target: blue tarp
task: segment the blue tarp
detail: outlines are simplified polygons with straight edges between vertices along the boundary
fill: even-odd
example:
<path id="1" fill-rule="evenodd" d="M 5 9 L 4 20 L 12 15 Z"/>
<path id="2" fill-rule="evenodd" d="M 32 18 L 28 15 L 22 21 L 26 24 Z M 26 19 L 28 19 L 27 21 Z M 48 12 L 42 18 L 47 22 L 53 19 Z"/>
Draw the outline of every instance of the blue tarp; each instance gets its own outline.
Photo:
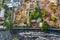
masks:
<path id="1" fill-rule="evenodd" d="M 12 4 L 12 2 L 5 2 L 5 4 Z"/>

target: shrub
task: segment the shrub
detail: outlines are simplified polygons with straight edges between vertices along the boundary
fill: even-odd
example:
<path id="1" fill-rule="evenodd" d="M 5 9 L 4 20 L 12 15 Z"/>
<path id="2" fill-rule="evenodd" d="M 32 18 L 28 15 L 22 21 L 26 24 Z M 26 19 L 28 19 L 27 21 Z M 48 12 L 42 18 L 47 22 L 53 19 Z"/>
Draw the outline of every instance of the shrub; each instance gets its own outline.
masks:
<path id="1" fill-rule="evenodd" d="M 49 24 L 45 21 L 43 21 L 42 24 L 42 31 L 45 32 L 46 32 L 49 26 Z"/>
<path id="2" fill-rule="evenodd" d="M 13 25 L 9 19 L 8 23 L 7 21 L 5 25 L 7 30 L 11 30 L 13 27 Z"/>
<path id="3" fill-rule="evenodd" d="M 11 30 L 13 27 L 13 25 L 11 21 L 11 13 L 9 13 L 7 17 L 8 19 L 6 20 L 8 20 L 5 24 L 7 30 Z"/>
<path id="4" fill-rule="evenodd" d="M 35 11 L 31 12 L 30 13 L 30 19 L 37 19 L 40 15 L 37 7 L 36 6 Z"/>
<path id="5" fill-rule="evenodd" d="M 33 19 L 34 15 L 34 12 L 31 12 L 30 15 L 30 19 Z"/>
<path id="6" fill-rule="evenodd" d="M 48 12 L 45 10 L 43 10 L 42 13 L 45 17 L 46 16 Z"/>
<path id="7" fill-rule="evenodd" d="M 30 19 L 30 21 L 30 26 L 32 23 Z"/>
<path id="8" fill-rule="evenodd" d="M 24 24 L 27 24 L 27 22 L 24 22 Z"/>
<path id="9" fill-rule="evenodd" d="M 37 19 L 39 16 L 40 15 L 39 12 L 34 12 L 34 19 Z"/>
<path id="10" fill-rule="evenodd" d="M 51 19 L 55 22 L 56 21 L 56 17 L 55 16 L 51 16 Z"/>
<path id="11" fill-rule="evenodd" d="M 35 8 L 35 12 L 38 12 L 38 9 L 40 8 L 36 7 Z"/>

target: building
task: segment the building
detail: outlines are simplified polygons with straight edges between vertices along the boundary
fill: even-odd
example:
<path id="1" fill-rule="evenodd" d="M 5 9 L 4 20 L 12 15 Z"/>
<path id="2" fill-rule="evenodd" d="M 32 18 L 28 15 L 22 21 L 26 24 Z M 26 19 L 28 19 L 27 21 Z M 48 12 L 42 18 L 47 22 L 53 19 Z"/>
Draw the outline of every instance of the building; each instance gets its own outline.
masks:
<path id="1" fill-rule="evenodd" d="M 16 7 L 17 7 L 22 4 L 20 2 L 19 0 L 10 0 L 9 2 L 5 2 L 6 5 L 10 8 L 12 8 L 13 6 Z"/>

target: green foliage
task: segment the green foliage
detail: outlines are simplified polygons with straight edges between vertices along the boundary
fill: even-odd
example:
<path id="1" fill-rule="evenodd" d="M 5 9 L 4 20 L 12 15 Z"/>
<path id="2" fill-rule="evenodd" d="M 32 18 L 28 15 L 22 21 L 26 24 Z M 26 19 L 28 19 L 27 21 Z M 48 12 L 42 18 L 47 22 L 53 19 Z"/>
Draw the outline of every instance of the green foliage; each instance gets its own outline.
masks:
<path id="1" fill-rule="evenodd" d="M 34 12 L 34 19 L 36 19 L 40 16 L 39 12 Z"/>
<path id="2" fill-rule="evenodd" d="M 42 18 L 39 17 L 37 20 L 38 22 L 42 22 L 43 21 Z"/>
<path id="3" fill-rule="evenodd" d="M 2 0 L 2 6 L 4 4 L 5 0 Z"/>
<path id="4" fill-rule="evenodd" d="M 51 19 L 55 22 L 56 21 L 56 17 L 55 16 L 51 16 Z"/>
<path id="5" fill-rule="evenodd" d="M 42 24 L 42 31 L 45 32 L 46 32 L 49 26 L 49 24 L 45 21 L 43 21 Z"/>
<path id="6" fill-rule="evenodd" d="M 0 9 L 3 8 L 5 9 L 9 7 L 5 4 L 4 5 L 5 1 L 6 0 L 2 0 L 2 4 L 0 4 Z"/>
<path id="7" fill-rule="evenodd" d="M 7 30 L 11 30 L 13 27 L 13 25 L 9 19 L 8 23 L 7 21 L 5 25 Z"/>
<path id="8" fill-rule="evenodd" d="M 14 38 L 12 39 L 14 40 L 20 40 L 16 37 Z"/>
<path id="9" fill-rule="evenodd" d="M 6 9 L 7 8 L 9 7 L 5 4 L 4 5 L 5 0 L 2 0 L 2 7 Z"/>
<path id="10" fill-rule="evenodd" d="M 30 19 L 30 21 L 30 26 L 32 23 Z"/>
<path id="11" fill-rule="evenodd" d="M 2 8 L 4 8 L 5 9 L 5 13 L 4 11 L 5 15 L 5 20 L 6 18 L 7 17 L 8 17 L 8 20 L 5 24 L 7 30 L 13 29 L 12 28 L 13 26 L 11 22 L 11 14 L 10 14 L 7 16 L 6 17 L 7 10 L 6 10 L 8 7 L 5 3 L 4 5 L 5 0 L 2 0 Z"/>
<path id="12" fill-rule="evenodd" d="M 44 16 L 46 16 L 48 12 L 46 10 L 42 10 L 44 11 L 42 12 Z"/>
<path id="13" fill-rule="evenodd" d="M 8 8 L 8 6 L 4 4 L 3 7 L 4 9 Z"/>
<path id="14" fill-rule="evenodd" d="M 13 28 L 13 24 L 11 22 L 11 14 L 12 13 L 8 14 L 7 19 L 8 17 L 8 20 L 5 25 L 7 30 L 11 30 Z"/>
<path id="15" fill-rule="evenodd" d="M 34 13 L 32 11 L 30 14 L 30 19 L 33 19 L 34 15 Z"/>
<path id="16" fill-rule="evenodd" d="M 0 10 L 2 8 L 2 4 L 0 4 Z"/>
<path id="17" fill-rule="evenodd" d="M 7 18 L 7 20 L 5 24 L 6 29 L 10 31 L 13 27 L 13 24 L 11 22 L 11 13 L 7 13 L 6 9 L 5 12 L 6 10 L 5 15 L 5 21 Z"/>
<path id="18" fill-rule="evenodd" d="M 0 24 L 1 27 L 3 24 Z"/>
<path id="19" fill-rule="evenodd" d="M 10 12 L 7 16 L 8 20 L 11 20 L 11 14 Z"/>
<path id="20" fill-rule="evenodd" d="M 30 13 L 30 19 L 37 19 L 40 15 L 37 7 L 36 6 L 35 11 L 31 12 Z"/>
<path id="21" fill-rule="evenodd" d="M 35 7 L 35 12 L 38 12 L 38 7 Z"/>
<path id="22" fill-rule="evenodd" d="M 24 24 L 27 24 L 27 22 L 24 22 Z"/>

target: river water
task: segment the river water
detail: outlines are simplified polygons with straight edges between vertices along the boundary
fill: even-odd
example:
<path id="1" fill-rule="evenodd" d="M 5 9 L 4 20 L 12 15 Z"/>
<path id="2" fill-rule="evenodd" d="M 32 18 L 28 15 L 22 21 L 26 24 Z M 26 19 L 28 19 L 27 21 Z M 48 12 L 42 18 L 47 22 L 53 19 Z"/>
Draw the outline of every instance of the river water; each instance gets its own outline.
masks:
<path id="1" fill-rule="evenodd" d="M 60 33 L 55 31 L 51 31 L 51 30 L 50 31 L 48 30 L 49 32 L 48 33 L 45 33 L 39 30 L 35 30 L 35 29 L 34 30 L 14 30 L 15 32 L 14 33 L 11 33 L 9 31 L 6 30 L 3 30 L 3 31 L 2 30 L 0 31 L 0 40 L 12 40 L 14 37 L 17 37 L 19 40 L 60 40 Z M 51 31 L 51 32 L 50 32 Z"/>

